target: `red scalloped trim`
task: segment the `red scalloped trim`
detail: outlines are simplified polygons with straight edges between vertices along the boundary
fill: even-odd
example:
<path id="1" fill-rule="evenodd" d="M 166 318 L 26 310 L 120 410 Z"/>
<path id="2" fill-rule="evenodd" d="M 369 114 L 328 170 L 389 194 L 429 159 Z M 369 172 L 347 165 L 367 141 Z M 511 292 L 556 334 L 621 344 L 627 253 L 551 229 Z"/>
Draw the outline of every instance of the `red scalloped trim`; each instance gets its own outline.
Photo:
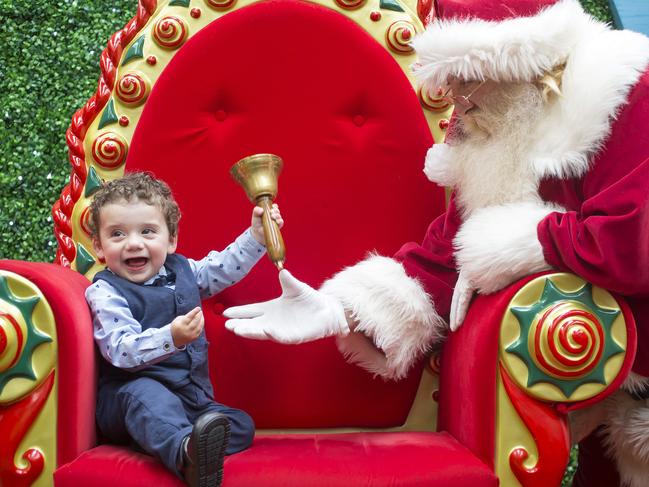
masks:
<path id="1" fill-rule="evenodd" d="M 0 434 L 3 439 L 0 443 L 0 485 L 19 487 L 28 487 L 40 476 L 44 468 L 45 460 L 42 453 L 38 449 L 32 448 L 23 453 L 22 457 L 27 463 L 27 467 L 19 468 L 14 463 L 14 459 L 18 446 L 42 409 L 52 389 L 54 382 L 55 374 L 53 370 L 42 384 L 35 389 L 32 393 L 20 401 L 9 406 L 0 408 Z"/>
<path id="2" fill-rule="evenodd" d="M 124 49 L 145 25 L 157 7 L 157 0 L 139 0 L 137 14 L 127 23 L 124 28 L 114 34 L 110 39 L 100 58 L 101 73 L 96 93 L 88 100 L 84 107 L 80 109 L 73 115 L 71 123 L 66 133 L 66 140 L 69 150 L 69 161 L 72 167 L 69 184 L 65 186 L 58 201 L 53 205 L 52 214 L 54 225 L 54 231 L 58 244 L 55 263 L 69 268 L 76 255 L 76 248 L 72 236 L 71 214 L 75 204 L 79 199 L 87 178 L 87 169 L 85 163 L 85 152 L 83 146 L 83 140 L 89 126 L 107 103 L 115 84 L 117 67 Z"/>
<path id="3" fill-rule="evenodd" d="M 519 389 L 508 375 L 502 364 L 498 364 L 506 392 L 521 419 L 530 432 L 537 446 L 538 458 L 535 466 L 530 468 L 524 465 L 524 461 L 528 458 L 529 454 L 527 450 L 521 447 L 514 449 L 509 456 L 510 468 L 523 487 L 545 487 L 560 484 L 569 459 L 570 441 L 566 417 L 556 411 L 553 407 L 532 398 Z"/>

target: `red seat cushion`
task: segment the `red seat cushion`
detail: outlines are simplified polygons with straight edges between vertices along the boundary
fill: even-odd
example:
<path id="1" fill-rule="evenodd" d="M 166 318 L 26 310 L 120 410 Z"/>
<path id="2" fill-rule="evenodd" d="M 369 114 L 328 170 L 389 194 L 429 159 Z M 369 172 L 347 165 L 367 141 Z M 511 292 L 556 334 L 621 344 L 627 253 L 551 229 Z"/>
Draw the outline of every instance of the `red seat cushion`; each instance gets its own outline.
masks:
<path id="1" fill-rule="evenodd" d="M 267 435 L 258 437 L 251 448 L 225 459 L 223 487 L 262 486 L 266 487 L 383 486 L 411 486 L 496 487 L 499 481 L 488 468 L 447 433 L 372 433 Z M 104 445 L 85 452 L 74 461 L 59 468 L 55 474 L 55 486 L 60 487 L 76 487 L 90 484 L 94 487 L 148 487 L 154 485 L 158 487 L 182 486 L 182 482 L 152 458 L 123 448 Z"/>

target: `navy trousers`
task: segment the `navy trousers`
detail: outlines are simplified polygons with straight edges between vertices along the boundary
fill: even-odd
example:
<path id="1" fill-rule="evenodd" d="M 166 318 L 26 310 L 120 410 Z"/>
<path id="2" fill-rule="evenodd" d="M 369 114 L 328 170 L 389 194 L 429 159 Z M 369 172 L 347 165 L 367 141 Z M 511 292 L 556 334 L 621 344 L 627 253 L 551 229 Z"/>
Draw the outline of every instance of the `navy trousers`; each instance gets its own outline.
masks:
<path id="1" fill-rule="evenodd" d="M 209 398 L 201 388 L 192 383 L 177 389 L 171 390 L 156 380 L 146 377 L 142 377 L 126 382 L 112 382 L 102 385 L 98 394 L 97 413 L 97 420 L 100 431 L 113 442 L 126 443 L 133 441 L 146 452 L 160 459 L 169 469 L 182 478 L 179 468 L 180 460 L 180 449 L 184 438 L 191 433 L 194 424 L 198 417 L 207 412 L 217 412 L 223 414 L 229 419 L 231 431 L 230 440 L 226 451 L 227 455 L 238 452 L 251 445 L 254 435 L 254 423 L 251 417 L 243 411 L 220 404 Z"/>

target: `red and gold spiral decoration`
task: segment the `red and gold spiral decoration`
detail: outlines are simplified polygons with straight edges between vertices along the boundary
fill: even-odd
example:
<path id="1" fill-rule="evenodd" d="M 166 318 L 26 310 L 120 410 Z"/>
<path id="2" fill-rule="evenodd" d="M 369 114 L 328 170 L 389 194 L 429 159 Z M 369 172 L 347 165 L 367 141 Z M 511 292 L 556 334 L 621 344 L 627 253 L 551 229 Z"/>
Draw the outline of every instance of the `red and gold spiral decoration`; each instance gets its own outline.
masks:
<path id="1" fill-rule="evenodd" d="M 172 50 L 178 49 L 188 38 L 188 28 L 185 21 L 175 16 L 166 16 L 154 23 L 153 30 L 153 37 L 155 42 L 162 48 Z"/>
<path id="2" fill-rule="evenodd" d="M 546 373 L 558 378 L 571 378 L 583 376 L 591 371 L 601 358 L 603 350 L 604 338 L 603 324 L 589 311 L 576 306 L 575 303 L 561 302 L 548 308 L 533 326 L 533 357 L 537 365 Z"/>
<path id="3" fill-rule="evenodd" d="M 139 106 L 145 102 L 150 92 L 151 84 L 147 77 L 143 74 L 139 72 L 132 72 L 124 75 L 119 79 L 116 88 L 116 95 L 122 103 L 132 106 Z"/>
<path id="4" fill-rule="evenodd" d="M 25 334 L 24 323 L 21 325 L 14 316 L 5 312 L 0 312 L 0 374 L 12 368 L 17 362 L 23 351 L 26 340 Z"/>
<path id="5" fill-rule="evenodd" d="M 232 8 L 236 2 L 236 0 L 205 0 L 207 5 L 212 8 L 218 10 L 226 10 Z"/>
<path id="6" fill-rule="evenodd" d="M 365 4 L 367 0 L 335 0 L 335 3 L 340 7 L 344 9 L 351 10 L 359 8 Z"/>
<path id="7" fill-rule="evenodd" d="M 386 32 L 386 40 L 387 44 L 392 51 L 401 54 L 411 53 L 414 49 L 410 43 L 414 36 L 416 31 L 414 26 L 410 21 L 400 20 L 391 24 Z"/>
<path id="8" fill-rule="evenodd" d="M 105 132 L 96 138 L 92 145 L 92 156 L 96 163 L 107 169 L 114 169 L 121 166 L 125 162 L 128 149 L 128 143 L 124 137 L 114 132 Z"/>
<path id="9" fill-rule="evenodd" d="M 55 431 L 55 424 L 51 420 L 54 404 L 44 407 L 54 385 L 54 367 L 56 362 L 55 323 L 51 308 L 40 290 L 30 281 L 19 275 L 6 271 L 0 271 L 0 439 L 0 485 L 23 487 L 31 486 L 38 479 L 51 475 L 54 467 L 55 435 L 33 425 L 39 416 L 44 424 L 50 423 Z M 15 458 L 21 458 L 20 464 L 15 463 Z"/>
<path id="10" fill-rule="evenodd" d="M 549 277 L 543 276 L 529 282 L 515 295 L 501 327 L 501 359 L 511 377 L 530 394 L 540 399 L 563 402 L 583 401 L 602 393 L 615 380 L 624 362 L 627 337 L 625 321 L 619 305 L 611 295 L 604 290 L 595 287 L 574 275 L 557 273 Z"/>
<path id="11" fill-rule="evenodd" d="M 82 230 L 89 236 L 92 234 L 90 226 L 90 207 L 88 206 L 83 210 L 81 215 L 80 218 L 80 222 Z"/>
<path id="12" fill-rule="evenodd" d="M 442 88 L 438 88 L 434 90 L 434 93 L 432 93 L 427 89 L 423 87 L 420 87 L 418 93 L 421 105 L 425 108 L 431 111 L 435 112 L 439 112 L 446 111 L 452 105 L 443 99 L 443 92 Z"/>

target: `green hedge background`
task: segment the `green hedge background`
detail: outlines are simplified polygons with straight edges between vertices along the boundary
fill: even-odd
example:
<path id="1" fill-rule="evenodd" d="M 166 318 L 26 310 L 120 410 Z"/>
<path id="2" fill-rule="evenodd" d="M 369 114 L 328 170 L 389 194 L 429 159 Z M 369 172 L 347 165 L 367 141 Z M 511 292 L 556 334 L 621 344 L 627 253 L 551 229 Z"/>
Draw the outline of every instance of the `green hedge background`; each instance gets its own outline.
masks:
<path id="1" fill-rule="evenodd" d="M 0 257 L 33 261 L 53 261 L 57 244 L 52 231 L 51 208 L 67 181 L 70 173 L 65 135 L 72 116 L 95 92 L 99 75 L 99 57 L 111 35 L 125 25 L 136 12 L 137 0 L 0 0 L 0 164 Z M 583 4 L 595 15 L 605 20 L 611 18 L 607 0 L 583 0 Z"/>
<path id="2" fill-rule="evenodd" d="M 32 261 L 53 261 L 57 244 L 52 231 L 51 207 L 68 181 L 70 171 L 65 140 L 65 132 L 72 116 L 95 92 L 99 75 L 99 57 L 112 33 L 123 27 L 136 11 L 137 0 L 0 0 L 0 154 L 0 257 Z M 610 22 L 611 16 L 608 0 L 582 0 L 583 6 L 598 18 Z M 574 460 L 568 468 L 564 484 L 568 485 L 574 469 Z"/>

